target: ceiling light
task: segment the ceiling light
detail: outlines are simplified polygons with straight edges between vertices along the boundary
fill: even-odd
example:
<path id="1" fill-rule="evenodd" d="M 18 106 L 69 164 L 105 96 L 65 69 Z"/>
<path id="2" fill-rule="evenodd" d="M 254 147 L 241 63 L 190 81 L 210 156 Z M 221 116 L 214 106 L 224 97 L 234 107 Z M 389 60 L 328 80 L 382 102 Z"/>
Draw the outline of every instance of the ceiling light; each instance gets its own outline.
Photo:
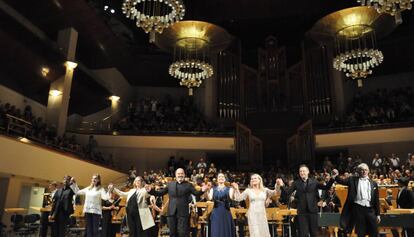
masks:
<path id="1" fill-rule="evenodd" d="M 402 22 L 401 12 L 407 10 L 411 10 L 412 8 L 412 2 L 414 2 L 414 0 L 357 0 L 362 6 L 366 6 L 374 8 L 379 13 L 384 13 L 389 14 L 395 17 L 395 21 L 397 24 L 401 24 Z"/>
<path id="2" fill-rule="evenodd" d="M 183 19 L 185 12 L 185 7 L 182 0 L 124 0 L 122 7 L 123 14 L 128 18 L 136 21 L 136 26 L 143 29 L 146 33 L 150 33 L 150 42 L 155 42 L 155 32 L 162 33 L 164 29 Z"/>
<path id="3" fill-rule="evenodd" d="M 157 38 L 155 44 L 161 48 L 173 53 L 174 57 L 174 61 L 169 68 L 169 74 L 173 77 L 179 80 L 180 85 L 189 88 L 189 95 L 193 94 L 193 88 L 198 87 L 202 84 L 203 80 L 210 78 L 214 72 L 213 67 L 210 61 L 211 56 L 220 51 L 226 48 L 231 40 L 231 37 L 225 30 L 218 26 L 207 22 L 197 21 L 181 21 L 166 29 L 164 33 Z"/>
<path id="4" fill-rule="evenodd" d="M 337 32 L 335 39 L 337 52 L 336 56 L 333 60 L 333 67 L 339 71 L 345 72 L 346 77 L 356 80 L 358 83 L 358 87 L 362 87 L 362 79 L 363 79 L 372 74 L 372 69 L 378 66 L 383 62 L 384 57 L 381 51 L 376 48 L 376 40 L 375 29 L 366 25 L 355 25 L 353 26 L 349 26 Z"/>
<path id="5" fill-rule="evenodd" d="M 51 70 L 47 67 L 42 67 L 41 69 L 41 73 L 43 77 L 47 77 L 47 76 L 50 71 Z"/>

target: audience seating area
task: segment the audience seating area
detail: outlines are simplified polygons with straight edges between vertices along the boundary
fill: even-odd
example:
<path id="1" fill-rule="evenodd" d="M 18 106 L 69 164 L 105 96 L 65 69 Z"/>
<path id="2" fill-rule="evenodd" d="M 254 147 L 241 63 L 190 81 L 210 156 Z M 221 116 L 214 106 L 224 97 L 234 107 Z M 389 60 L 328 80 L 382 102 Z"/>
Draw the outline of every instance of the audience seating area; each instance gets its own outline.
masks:
<path id="1" fill-rule="evenodd" d="M 135 102 L 130 102 L 128 106 L 128 114 L 114 125 L 114 129 L 123 133 L 142 134 L 167 134 L 171 133 L 212 134 L 231 134 L 231 132 L 208 121 L 197 109 L 191 97 L 183 97 L 179 99 L 179 102 L 174 102 L 171 96 L 166 95 L 163 99 L 149 98 L 143 98 Z"/>
<path id="2" fill-rule="evenodd" d="M 411 124 L 414 122 L 414 93 L 411 87 L 405 87 L 407 88 L 385 89 L 379 89 L 375 91 L 364 94 L 360 93 L 361 92 L 356 93 L 352 100 L 348 105 L 347 112 L 345 116 L 341 118 L 337 117 L 329 123 L 328 128 L 331 129 L 347 129 L 370 128 L 386 127 L 403 125 L 408 123 Z"/>
<path id="3" fill-rule="evenodd" d="M 47 125 L 41 117 L 37 117 L 33 114 L 30 106 L 26 106 L 22 113 L 19 108 L 9 103 L 1 104 L 0 102 L 0 133 L 12 136 L 19 136 L 60 151 L 69 152 L 82 158 L 98 162 L 102 164 L 112 166 L 113 162 L 110 154 L 105 159 L 104 154 L 96 150 L 97 144 L 96 140 L 91 136 L 88 144 L 84 145 L 79 144 L 76 140 L 76 135 L 69 136 L 65 134 L 62 136 L 57 136 L 56 131 L 56 127 Z"/>

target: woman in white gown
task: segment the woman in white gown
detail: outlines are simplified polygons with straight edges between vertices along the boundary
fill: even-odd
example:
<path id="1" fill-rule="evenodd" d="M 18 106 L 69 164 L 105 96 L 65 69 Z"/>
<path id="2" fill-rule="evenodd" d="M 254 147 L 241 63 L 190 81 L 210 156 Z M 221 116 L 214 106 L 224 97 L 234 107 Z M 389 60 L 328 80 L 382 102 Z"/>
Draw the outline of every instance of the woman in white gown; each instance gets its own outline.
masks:
<path id="1" fill-rule="evenodd" d="M 250 184 L 249 188 L 248 188 L 240 194 L 237 184 L 233 184 L 235 200 L 240 201 L 244 200 L 248 198 L 250 203 L 249 208 L 246 214 L 248 220 L 249 234 L 250 237 L 271 237 L 270 233 L 267 219 L 265 205 L 266 207 L 266 200 L 272 196 L 276 194 L 277 191 L 268 189 L 263 186 L 263 182 L 261 176 L 257 174 L 251 175 Z"/>

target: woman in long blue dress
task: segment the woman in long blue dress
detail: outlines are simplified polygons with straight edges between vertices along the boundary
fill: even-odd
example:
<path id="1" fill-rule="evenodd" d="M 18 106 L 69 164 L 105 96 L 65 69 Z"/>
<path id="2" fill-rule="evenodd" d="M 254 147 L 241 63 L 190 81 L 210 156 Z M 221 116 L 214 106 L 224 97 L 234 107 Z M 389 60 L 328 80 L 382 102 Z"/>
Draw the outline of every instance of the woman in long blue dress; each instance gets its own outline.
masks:
<path id="1" fill-rule="evenodd" d="M 227 187 L 225 185 L 226 178 L 223 173 L 219 173 L 217 177 L 217 185 L 210 190 L 208 194 L 208 199 L 214 201 L 214 208 L 210 216 L 210 237 L 235 237 L 235 228 L 233 220 L 230 211 L 230 203 L 233 196 L 234 192 L 233 188 Z"/>

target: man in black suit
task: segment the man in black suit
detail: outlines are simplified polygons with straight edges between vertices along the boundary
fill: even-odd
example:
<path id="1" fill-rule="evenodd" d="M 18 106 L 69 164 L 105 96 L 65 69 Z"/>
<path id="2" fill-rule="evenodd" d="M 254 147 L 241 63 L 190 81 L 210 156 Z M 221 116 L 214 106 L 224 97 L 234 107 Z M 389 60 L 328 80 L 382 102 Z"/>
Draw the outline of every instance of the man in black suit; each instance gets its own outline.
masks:
<path id="1" fill-rule="evenodd" d="M 193 185 L 185 180 L 185 174 L 184 169 L 180 168 L 175 171 L 176 180 L 168 183 L 166 188 L 158 191 L 151 189 L 151 186 L 147 185 L 146 188 L 148 193 L 152 195 L 161 196 L 168 193 L 169 197 L 168 213 L 167 220 L 168 225 L 170 232 L 170 237 L 184 237 L 189 236 L 189 204 L 191 199 L 190 196 L 192 194 L 196 196 L 203 194 L 206 190 L 207 186 L 203 186 L 201 191 L 196 191 Z"/>
<path id="2" fill-rule="evenodd" d="M 52 237 L 64 237 L 66 232 L 66 228 L 69 223 L 69 219 L 70 215 L 74 213 L 73 202 L 73 198 L 75 194 L 73 190 L 72 184 L 73 178 L 67 174 L 63 179 L 63 187 L 57 190 L 53 197 L 52 206 L 50 214 L 49 219 L 54 220 L 54 226 L 53 224 L 54 232 L 53 230 L 54 236 Z"/>
<path id="3" fill-rule="evenodd" d="M 361 163 L 357 168 L 358 176 L 352 176 L 346 179 L 342 179 L 338 176 L 339 172 L 335 168 L 333 171 L 333 175 L 337 183 L 348 186 L 348 195 L 341 215 L 340 222 L 342 228 L 348 233 L 350 233 L 355 225 L 355 230 L 358 237 L 365 237 L 366 234 L 377 237 L 378 235 L 378 224 L 380 221 L 380 215 L 379 192 L 377 183 L 370 179 L 369 178 L 369 168 L 367 164 Z"/>
<path id="4" fill-rule="evenodd" d="M 305 165 L 301 165 L 299 169 L 299 173 L 300 179 L 294 181 L 289 188 L 281 188 L 281 197 L 288 199 L 293 192 L 296 191 L 295 197 L 296 201 L 298 215 L 297 220 L 299 227 L 299 236 L 304 237 L 309 235 L 313 236 L 317 236 L 318 228 L 318 220 L 317 216 L 318 208 L 317 204 L 319 200 L 319 189 L 325 190 L 329 190 L 334 182 L 333 178 L 330 179 L 326 185 L 319 182 L 312 178 L 309 178 L 309 168 Z M 277 185 L 277 189 L 285 185 L 281 179 L 276 180 Z"/>
<path id="5" fill-rule="evenodd" d="M 408 188 L 409 179 L 407 177 L 403 177 L 397 180 L 400 187 L 400 189 L 397 196 L 397 207 L 400 208 L 409 209 L 413 209 L 414 207 L 414 192 Z M 414 228 L 406 228 L 404 231 L 406 236 L 414 236 Z"/>

